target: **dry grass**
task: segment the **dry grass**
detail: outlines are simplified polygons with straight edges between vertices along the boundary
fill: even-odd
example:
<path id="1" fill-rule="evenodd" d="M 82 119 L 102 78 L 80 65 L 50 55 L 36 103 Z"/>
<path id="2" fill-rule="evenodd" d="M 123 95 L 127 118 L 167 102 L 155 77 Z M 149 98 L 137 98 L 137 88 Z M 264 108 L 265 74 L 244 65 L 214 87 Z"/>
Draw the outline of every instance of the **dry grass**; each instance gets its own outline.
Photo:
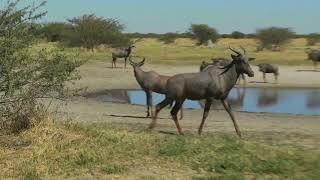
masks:
<path id="1" fill-rule="evenodd" d="M 155 179 L 159 178 L 170 179 L 178 177 L 200 179 L 211 177 L 210 179 L 235 177 L 250 178 L 264 178 L 268 177 L 279 178 L 313 178 L 320 175 L 320 155 L 318 150 L 305 149 L 295 146 L 274 146 L 265 142 L 261 143 L 253 139 L 249 140 L 241 140 L 234 136 L 219 133 L 202 135 L 201 139 L 198 135 L 179 136 L 147 132 L 139 125 L 134 127 L 125 125 L 103 123 L 89 124 L 55 123 L 49 118 L 37 126 L 19 135 L 11 136 L 0 136 L 0 178 L 19 178 L 26 179 L 87 177 L 96 178 L 104 178 L 120 177 L 124 179 Z"/>
<path id="2" fill-rule="evenodd" d="M 136 44 L 134 52 L 135 55 L 143 56 L 147 57 L 147 60 L 153 63 L 170 64 L 199 64 L 204 60 L 208 60 L 213 57 L 224 57 L 229 58 L 230 51 L 226 49 L 230 45 L 234 47 L 244 46 L 248 50 L 250 55 L 256 58 L 255 64 L 263 62 L 266 62 L 284 65 L 300 65 L 311 64 L 311 62 L 306 60 L 305 48 L 307 48 L 305 39 L 301 38 L 292 40 L 282 51 L 278 52 L 267 51 L 267 50 L 260 52 L 256 52 L 257 42 L 253 39 L 233 39 L 225 38 L 219 40 L 216 44 L 211 47 L 199 46 L 195 46 L 195 42 L 190 39 L 177 39 L 173 44 L 164 44 L 156 39 L 144 39 Z M 94 53 L 83 48 L 68 48 L 67 51 L 74 53 L 79 53 L 80 58 L 91 61 L 99 60 L 100 61 L 111 61 L 111 48 L 106 48 L 102 46 L 96 48 Z M 52 43 L 39 43 L 38 48 L 42 47 L 51 48 L 58 44 Z M 320 44 L 315 45 L 311 48 L 320 48 Z M 123 63 L 122 59 L 119 63 Z"/>

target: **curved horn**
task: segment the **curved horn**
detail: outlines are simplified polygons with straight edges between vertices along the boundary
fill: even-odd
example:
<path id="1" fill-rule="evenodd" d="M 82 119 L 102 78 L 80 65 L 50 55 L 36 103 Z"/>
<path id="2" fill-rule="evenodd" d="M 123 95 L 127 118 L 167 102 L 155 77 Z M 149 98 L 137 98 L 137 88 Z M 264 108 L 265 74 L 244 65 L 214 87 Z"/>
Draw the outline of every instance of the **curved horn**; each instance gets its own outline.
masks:
<path id="1" fill-rule="evenodd" d="M 241 55 L 241 53 L 233 49 L 229 46 L 229 49 L 239 55 Z"/>
<path id="2" fill-rule="evenodd" d="M 243 51 L 246 56 L 247 52 L 243 46 L 241 44 L 240 47 Z"/>
<path id="3" fill-rule="evenodd" d="M 132 56 L 129 56 L 129 62 L 133 64 L 135 63 L 131 60 Z"/>
<path id="4" fill-rule="evenodd" d="M 143 65 L 146 59 L 145 57 L 141 57 L 144 59 L 138 63 L 136 64 Z"/>

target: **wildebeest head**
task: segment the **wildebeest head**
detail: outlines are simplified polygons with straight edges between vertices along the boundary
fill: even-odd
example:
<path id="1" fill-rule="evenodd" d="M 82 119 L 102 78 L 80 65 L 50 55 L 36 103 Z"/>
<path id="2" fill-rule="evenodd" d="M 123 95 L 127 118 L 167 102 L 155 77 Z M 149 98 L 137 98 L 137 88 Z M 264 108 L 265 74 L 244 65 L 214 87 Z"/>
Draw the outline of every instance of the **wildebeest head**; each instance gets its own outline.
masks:
<path id="1" fill-rule="evenodd" d="M 143 66 L 145 61 L 145 57 L 143 57 L 141 61 L 137 63 L 132 60 L 132 56 L 130 56 L 129 59 L 130 64 L 134 67 L 139 67 Z M 135 57 L 137 57 L 136 55 Z"/>
<path id="2" fill-rule="evenodd" d="M 243 74 L 243 73 L 248 75 L 249 77 L 253 77 L 254 75 L 254 73 L 249 64 L 249 61 L 254 60 L 254 58 L 248 58 L 247 53 L 247 52 L 242 46 L 240 46 L 244 53 L 243 54 L 238 51 L 235 50 L 230 47 L 228 48 L 235 53 L 237 54 L 231 54 L 232 62 L 228 65 L 224 67 L 225 71 L 222 73 L 224 73 L 230 69 L 231 67 L 235 65 L 237 73 L 239 74 Z"/>

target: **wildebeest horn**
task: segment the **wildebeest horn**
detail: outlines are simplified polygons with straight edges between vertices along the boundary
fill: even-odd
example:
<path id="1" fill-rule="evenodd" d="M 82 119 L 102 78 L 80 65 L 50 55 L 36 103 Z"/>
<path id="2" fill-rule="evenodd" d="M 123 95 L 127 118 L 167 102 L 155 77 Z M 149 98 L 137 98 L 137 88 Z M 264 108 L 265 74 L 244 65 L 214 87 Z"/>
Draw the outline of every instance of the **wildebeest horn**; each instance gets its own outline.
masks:
<path id="1" fill-rule="evenodd" d="M 218 75 L 221 75 L 227 72 L 235 63 L 233 60 L 232 62 L 225 66 L 219 69 L 224 69 L 224 71 Z"/>
<path id="2" fill-rule="evenodd" d="M 233 49 L 229 46 L 229 49 L 239 55 L 241 55 L 241 53 Z"/>
<path id="3" fill-rule="evenodd" d="M 143 59 L 141 62 L 137 63 L 140 67 L 141 66 L 144 64 L 146 58 L 144 56 Z"/>
<path id="4" fill-rule="evenodd" d="M 134 57 L 141 58 L 138 56 L 129 56 L 129 60 L 130 64 L 137 66 L 142 66 L 144 63 L 146 58 L 145 57 L 141 57 L 143 58 L 143 60 L 137 63 L 132 61 L 132 59 L 130 58 Z"/>

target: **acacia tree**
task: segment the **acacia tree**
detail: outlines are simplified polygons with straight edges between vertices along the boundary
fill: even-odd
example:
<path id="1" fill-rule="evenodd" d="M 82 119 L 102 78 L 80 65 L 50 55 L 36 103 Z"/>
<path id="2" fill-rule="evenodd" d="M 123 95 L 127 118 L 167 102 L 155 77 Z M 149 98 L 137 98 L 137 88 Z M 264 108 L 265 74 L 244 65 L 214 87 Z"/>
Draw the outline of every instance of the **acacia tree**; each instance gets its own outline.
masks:
<path id="1" fill-rule="evenodd" d="M 191 24 L 191 26 L 189 30 L 192 35 L 192 38 L 196 39 L 198 41 L 197 45 L 207 45 L 208 41 L 210 40 L 214 43 L 219 39 L 219 35 L 217 30 L 216 29 L 205 24 Z"/>
<path id="2" fill-rule="evenodd" d="M 293 37 L 295 33 L 289 28 L 273 27 L 268 28 L 260 29 L 256 30 L 256 39 L 259 40 L 260 44 L 258 48 L 258 50 L 261 50 L 265 48 L 268 49 L 275 51 L 280 50 L 280 48 L 290 42 L 291 38 Z"/>
<path id="3" fill-rule="evenodd" d="M 59 50 L 46 51 L 45 49 L 37 51 L 32 48 L 35 42 L 35 36 L 33 22 L 46 14 L 38 9 L 46 4 L 43 1 L 36 6 L 25 6 L 25 2 L 18 0 L 9 0 L 7 4 L 0 11 L 0 101 L 0 130 L 12 130 L 16 132 L 22 129 L 30 126 L 32 116 L 43 104 L 38 100 L 46 98 L 50 99 L 52 98 L 65 99 L 67 92 L 66 83 L 79 77 L 76 71 L 76 67 L 80 66 L 81 62 L 77 62 L 73 58 L 68 56 L 63 52 Z"/>
<path id="4" fill-rule="evenodd" d="M 245 38 L 246 35 L 243 33 L 238 31 L 234 31 L 230 34 L 231 38 L 237 39 L 241 39 Z"/>
<path id="5" fill-rule="evenodd" d="M 169 44 L 174 43 L 177 38 L 179 38 L 179 34 L 178 33 L 174 33 L 170 32 L 168 33 L 166 33 L 162 35 L 158 39 L 164 43 L 165 44 Z"/>
<path id="6" fill-rule="evenodd" d="M 114 46 L 124 45 L 129 43 L 129 39 L 122 34 L 122 31 L 125 27 L 116 20 L 112 19 L 107 19 L 100 17 L 95 16 L 93 13 L 89 15 L 85 15 L 68 20 L 69 24 L 71 27 L 69 32 L 67 35 L 68 44 L 72 46 L 82 46 L 89 49 L 93 50 L 97 46 L 101 44 L 108 44 Z"/>
<path id="7" fill-rule="evenodd" d="M 52 22 L 54 23 L 50 23 L 43 25 L 41 32 L 42 34 L 46 39 L 46 40 L 50 42 L 63 41 L 65 35 L 68 29 L 68 25 L 67 27 L 66 23 L 58 22 Z"/>

